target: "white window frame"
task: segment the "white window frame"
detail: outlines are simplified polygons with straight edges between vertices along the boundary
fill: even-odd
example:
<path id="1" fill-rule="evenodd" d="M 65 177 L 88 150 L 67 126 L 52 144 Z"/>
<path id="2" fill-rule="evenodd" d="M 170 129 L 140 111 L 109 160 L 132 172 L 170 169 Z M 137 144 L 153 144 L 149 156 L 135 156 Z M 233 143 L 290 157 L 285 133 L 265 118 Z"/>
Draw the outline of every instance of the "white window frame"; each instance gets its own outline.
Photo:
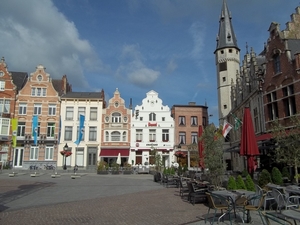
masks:
<path id="1" fill-rule="evenodd" d="M 78 118 L 76 119 L 80 120 L 80 115 L 84 115 L 85 116 L 86 111 L 86 107 L 78 107 Z"/>
<path id="2" fill-rule="evenodd" d="M 19 106 L 19 115 L 26 115 L 27 113 L 27 104 L 25 103 L 20 103 Z"/>
<path id="3" fill-rule="evenodd" d="M 169 140 L 169 129 L 163 129 L 162 132 L 162 141 L 164 142 L 168 142 Z"/>
<path id="4" fill-rule="evenodd" d="M 45 160 L 53 160 L 54 151 L 54 147 L 52 146 L 46 146 L 45 149 Z"/>
<path id="5" fill-rule="evenodd" d="M 8 136 L 9 135 L 10 127 L 10 119 L 8 118 L 0 118 L 0 135 Z"/>
<path id="6" fill-rule="evenodd" d="M 71 141 L 72 140 L 72 136 L 73 128 L 72 126 L 65 126 L 65 130 L 64 139 L 66 141 Z"/>
<path id="7" fill-rule="evenodd" d="M 198 142 L 198 133 L 196 132 L 192 132 L 191 135 L 192 144 L 197 144 Z"/>
<path id="8" fill-rule="evenodd" d="M 121 114 L 117 112 L 113 112 L 115 113 L 112 113 L 112 123 L 121 123 Z"/>
<path id="9" fill-rule="evenodd" d="M 24 137 L 25 136 L 26 122 L 18 122 L 17 135 L 17 137 Z"/>
<path id="10" fill-rule="evenodd" d="M 114 142 L 120 142 L 121 140 L 121 133 L 118 131 L 114 131 L 110 133 L 112 134 L 110 135 L 111 137 L 111 141 Z"/>
<path id="11" fill-rule="evenodd" d="M 5 81 L 0 81 L 0 91 L 5 91 Z"/>
<path id="12" fill-rule="evenodd" d="M 185 146 L 186 142 L 186 132 L 179 132 L 179 142 L 180 144 L 184 144 Z"/>
<path id="13" fill-rule="evenodd" d="M 97 120 L 97 116 L 98 108 L 96 107 L 91 107 L 90 110 L 90 120 L 94 120 L 93 121 Z"/>
<path id="14" fill-rule="evenodd" d="M 74 107 L 69 107 L 68 105 L 66 108 L 66 120 L 68 120 L 69 121 L 74 119 Z"/>
<path id="15" fill-rule="evenodd" d="M 97 139 L 97 127 L 93 126 L 92 126 L 90 127 L 89 128 L 89 141 L 96 141 Z"/>
<path id="16" fill-rule="evenodd" d="M 143 140 L 143 130 L 141 129 L 136 129 L 136 142 L 142 142 Z"/>
<path id="17" fill-rule="evenodd" d="M 58 107 L 54 104 L 49 104 L 48 109 L 48 115 L 51 116 L 55 116 L 56 114 L 56 107 Z"/>
<path id="18" fill-rule="evenodd" d="M 47 125 L 47 137 L 49 137 L 54 138 L 55 130 L 55 122 L 48 122 Z"/>
<path id="19" fill-rule="evenodd" d="M 149 132 L 149 141 L 151 142 L 155 142 L 156 140 L 156 129 L 150 129 Z"/>
<path id="20" fill-rule="evenodd" d="M 39 147 L 33 146 L 31 146 L 30 151 L 30 160 L 38 160 L 38 157 Z"/>
<path id="21" fill-rule="evenodd" d="M 42 104 L 38 103 L 34 104 L 34 110 L 33 115 L 41 115 L 42 113 Z"/>
<path id="22" fill-rule="evenodd" d="M 179 116 L 179 119 L 178 124 L 182 126 L 186 125 L 185 118 L 185 116 Z"/>

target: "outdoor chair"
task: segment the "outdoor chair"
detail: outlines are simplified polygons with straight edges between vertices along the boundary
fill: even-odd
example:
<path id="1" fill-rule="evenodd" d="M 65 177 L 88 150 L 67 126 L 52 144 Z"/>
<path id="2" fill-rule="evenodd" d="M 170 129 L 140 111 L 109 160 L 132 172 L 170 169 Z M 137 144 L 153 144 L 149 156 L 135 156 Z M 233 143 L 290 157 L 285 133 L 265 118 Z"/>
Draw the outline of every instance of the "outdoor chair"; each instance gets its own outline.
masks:
<path id="1" fill-rule="evenodd" d="M 265 221 L 261 213 L 261 210 L 264 204 L 264 199 L 265 201 L 266 194 L 256 194 L 258 195 L 253 195 L 248 198 L 244 203 L 243 206 L 237 206 L 237 208 L 243 211 L 243 221 L 245 221 L 245 216 L 247 216 L 247 220 L 246 220 L 249 224 L 250 216 L 250 211 L 257 211 L 261 219 L 263 224 L 265 225 Z"/>
<path id="2" fill-rule="evenodd" d="M 175 176 L 170 175 L 166 175 L 166 182 L 165 180 L 166 186 L 167 188 L 171 186 L 179 187 L 178 186 L 178 178 L 173 177 Z"/>
<path id="3" fill-rule="evenodd" d="M 266 210 L 268 201 L 270 202 L 270 206 L 273 205 L 275 200 L 273 196 L 272 195 L 272 191 L 262 189 L 260 186 L 256 184 L 255 187 L 256 192 L 255 195 L 259 194 L 263 195 L 264 193 L 267 195 L 265 195 L 263 207 L 264 207 L 264 211 Z"/>
<path id="4" fill-rule="evenodd" d="M 218 217 L 218 222 L 216 223 L 220 223 L 219 222 L 222 217 L 224 220 L 224 216 L 227 214 L 228 214 L 230 223 L 232 225 L 231 216 L 231 211 L 233 208 L 228 199 L 222 196 L 216 195 L 206 192 L 205 194 L 206 194 L 208 202 L 208 210 L 207 214 L 205 218 L 205 224 L 207 221 L 207 219 L 209 215 L 210 210 L 213 209 L 214 211 L 213 219 L 211 224 L 213 224 L 215 220 L 217 212 L 218 211 L 220 210 L 221 211 L 221 215 L 222 216 Z"/>
<path id="5" fill-rule="evenodd" d="M 276 210 L 277 214 L 279 210 L 280 213 L 282 209 L 286 209 L 299 207 L 300 197 L 300 196 L 292 196 L 288 197 L 286 196 L 276 189 L 272 189 L 272 194 L 274 198 L 277 205 Z"/>
<path id="6" fill-rule="evenodd" d="M 183 195 L 185 194 L 189 194 L 189 189 L 187 183 L 187 181 L 181 177 L 180 176 L 179 183 L 180 190 L 179 192 L 181 197 L 185 196 Z"/>
<path id="7" fill-rule="evenodd" d="M 200 189 L 195 189 L 193 182 L 189 182 L 191 181 L 187 182 L 188 188 L 189 189 L 188 200 L 190 202 L 194 205 L 196 201 L 196 199 L 206 200 L 206 196 L 205 192 L 208 190 L 206 188 Z"/>

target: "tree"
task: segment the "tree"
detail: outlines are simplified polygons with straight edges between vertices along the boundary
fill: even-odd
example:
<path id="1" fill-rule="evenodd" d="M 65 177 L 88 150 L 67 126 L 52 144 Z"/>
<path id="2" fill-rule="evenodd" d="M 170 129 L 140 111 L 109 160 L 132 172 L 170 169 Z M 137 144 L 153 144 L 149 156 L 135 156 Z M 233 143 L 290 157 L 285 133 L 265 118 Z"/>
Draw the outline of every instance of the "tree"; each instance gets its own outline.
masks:
<path id="1" fill-rule="evenodd" d="M 253 181 L 253 180 L 249 174 L 246 176 L 245 185 L 247 190 L 250 191 L 255 191 L 255 185 Z"/>
<path id="2" fill-rule="evenodd" d="M 259 175 L 258 182 L 259 186 L 263 187 L 267 184 L 271 182 L 272 182 L 271 176 L 268 170 L 264 169 L 263 169 L 261 173 Z"/>
<path id="3" fill-rule="evenodd" d="M 283 183 L 282 175 L 280 171 L 277 167 L 273 167 L 272 169 L 272 173 L 271 174 L 273 183 L 278 185 L 282 185 Z"/>
<path id="4" fill-rule="evenodd" d="M 298 168 L 300 164 L 300 122 L 299 115 L 294 115 L 290 120 L 289 127 L 287 128 L 281 125 L 277 119 L 272 125 L 272 135 L 276 142 L 275 155 L 274 157 L 276 162 L 281 163 L 287 164 L 289 166 L 294 168 L 296 181 L 298 184 Z"/>
<path id="5" fill-rule="evenodd" d="M 212 184 L 216 186 L 220 186 L 222 183 L 222 178 L 225 172 L 225 164 L 223 160 L 223 152 L 222 148 L 224 140 L 223 136 L 216 132 L 216 128 L 212 123 L 205 128 L 203 133 L 200 139 L 203 143 L 204 151 L 203 150 L 204 162 L 205 168 L 208 169 L 210 179 Z"/>
<path id="6" fill-rule="evenodd" d="M 232 176 L 230 176 L 227 184 L 227 190 L 236 190 L 237 188 L 236 179 Z"/>
<path id="7" fill-rule="evenodd" d="M 244 189 L 245 191 L 246 188 L 245 183 L 241 175 L 238 175 L 236 179 L 236 188 L 239 189 Z"/>
<path id="8" fill-rule="evenodd" d="M 157 172 L 162 172 L 162 165 L 163 167 L 162 157 L 158 152 L 156 149 L 153 149 L 150 154 L 153 156 L 154 156 L 155 166 L 156 173 Z"/>

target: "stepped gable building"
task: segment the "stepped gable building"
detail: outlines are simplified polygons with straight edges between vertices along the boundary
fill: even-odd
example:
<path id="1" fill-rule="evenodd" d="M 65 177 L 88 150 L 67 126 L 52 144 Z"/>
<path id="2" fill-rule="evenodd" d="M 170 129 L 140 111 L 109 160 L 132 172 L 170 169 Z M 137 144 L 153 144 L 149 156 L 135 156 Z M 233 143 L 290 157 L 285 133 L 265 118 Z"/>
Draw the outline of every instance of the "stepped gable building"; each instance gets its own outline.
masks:
<path id="1" fill-rule="evenodd" d="M 237 40 L 234 31 L 231 20 L 231 15 L 228 9 L 227 5 L 226 0 L 223 0 L 223 3 L 219 23 L 219 30 L 217 38 L 217 44 L 215 52 L 215 60 L 217 72 L 217 81 L 218 97 L 219 119 L 220 123 L 223 123 L 224 116 L 227 116 L 232 108 L 231 101 L 231 90 L 232 82 L 235 84 L 240 65 L 240 50 L 237 44 Z"/>
<path id="2" fill-rule="evenodd" d="M 102 118 L 102 132 L 100 158 L 100 160 L 104 160 L 106 162 L 111 166 L 117 159 L 119 152 L 121 156 L 121 166 L 123 166 L 127 163 L 132 164 L 130 157 L 130 151 L 131 129 L 131 109 L 127 108 L 126 107 L 124 99 L 121 98 L 120 93 L 118 89 L 116 89 L 113 97 L 109 101 L 107 107 L 103 109 Z"/>
<path id="3" fill-rule="evenodd" d="M 266 59 L 265 72 L 265 78 L 263 86 L 265 116 L 266 124 L 266 129 L 270 130 L 272 121 L 273 122 L 277 117 L 283 126 L 288 127 L 292 126 L 290 119 L 292 116 L 300 112 L 300 58 L 300 7 L 296 7 L 296 12 L 291 15 L 291 21 L 287 22 L 284 30 L 280 31 L 280 26 L 277 22 L 272 22 L 269 28 L 269 37 L 264 51 Z"/>
<path id="4" fill-rule="evenodd" d="M 46 68 L 42 65 L 38 65 L 35 72 L 31 73 L 26 81 L 25 85 L 21 88 L 16 97 L 15 117 L 18 121 L 17 132 L 17 143 L 12 155 L 13 155 L 12 159 L 13 167 L 26 169 L 34 167 L 43 169 L 50 165 L 55 167 L 56 165 L 58 154 L 58 142 L 60 110 L 60 96 L 61 90 L 56 90 L 53 85 L 50 75 L 46 72 Z M 38 127 L 36 131 L 33 131 L 33 117 L 37 116 Z M 66 77 L 63 76 L 62 83 L 66 82 Z M 37 132 L 37 136 L 36 143 L 34 132 Z M 22 80 L 19 76 L 18 80 Z M 67 82 L 65 86 L 69 86 Z"/>
<path id="5" fill-rule="evenodd" d="M 76 164 L 81 169 L 83 168 L 89 170 L 96 170 L 98 158 L 100 150 L 102 123 L 101 124 L 102 116 L 102 110 L 106 107 L 104 90 L 97 92 L 69 92 L 61 96 L 61 109 L 60 113 L 61 123 L 61 133 L 58 153 L 66 148 L 72 153 L 71 156 L 67 157 L 65 162 L 63 156 L 59 154 L 57 161 L 59 167 L 62 168 L 66 162 L 67 169 L 72 169 Z M 80 129 L 80 114 L 85 117 L 82 129 Z M 75 141 L 79 140 L 79 134 L 82 133 L 82 138 L 77 145 Z"/>
<path id="6" fill-rule="evenodd" d="M 11 121 L 15 116 L 16 96 L 21 88 L 25 85 L 28 74 L 24 72 L 9 72 L 4 57 L 1 58 L 0 65 L 0 129 L 0 161 L 3 166 L 7 164 L 8 162 L 12 160 L 11 156 L 13 147 L 12 144 L 12 137 L 13 133 L 11 127 Z"/>
<path id="7" fill-rule="evenodd" d="M 175 160 L 173 148 L 174 148 L 174 122 L 171 113 L 170 109 L 167 105 L 163 105 L 163 101 L 158 97 L 158 93 L 152 90 L 146 94 L 146 98 L 143 99 L 141 105 L 137 105 L 134 109 L 131 120 L 131 148 L 130 159 L 134 165 L 139 164 L 144 166 L 148 166 L 150 164 L 155 164 L 155 160 L 153 155 L 151 153 L 154 149 L 162 156 L 163 166 L 170 167 Z"/>

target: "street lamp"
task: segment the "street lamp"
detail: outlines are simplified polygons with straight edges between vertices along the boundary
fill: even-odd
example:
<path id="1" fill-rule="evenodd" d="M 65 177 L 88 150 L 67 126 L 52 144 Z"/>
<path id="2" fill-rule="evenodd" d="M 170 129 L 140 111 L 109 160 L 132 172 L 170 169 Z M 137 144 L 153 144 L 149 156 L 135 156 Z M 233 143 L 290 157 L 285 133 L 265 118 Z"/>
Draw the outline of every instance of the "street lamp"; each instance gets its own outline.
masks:
<path id="1" fill-rule="evenodd" d="M 68 143 L 66 143 L 63 149 L 64 151 L 64 164 L 63 169 L 66 170 L 67 170 L 66 160 L 67 158 L 66 154 L 69 149 L 68 145 L 66 144 Z"/>

